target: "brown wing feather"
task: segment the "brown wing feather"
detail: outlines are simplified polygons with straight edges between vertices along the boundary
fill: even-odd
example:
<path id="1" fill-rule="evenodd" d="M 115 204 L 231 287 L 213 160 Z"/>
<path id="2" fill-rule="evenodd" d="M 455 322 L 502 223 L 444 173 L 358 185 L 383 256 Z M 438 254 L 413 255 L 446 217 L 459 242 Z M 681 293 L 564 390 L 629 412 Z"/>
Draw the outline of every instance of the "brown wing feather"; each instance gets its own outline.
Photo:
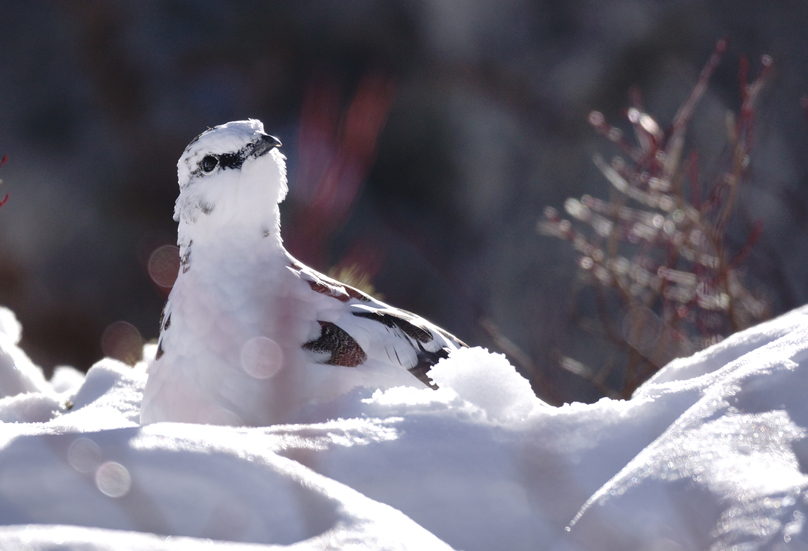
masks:
<path id="1" fill-rule="evenodd" d="M 358 343 L 346 332 L 333 323 L 329 322 L 319 321 L 321 328 L 321 336 L 317 339 L 303 344 L 303 348 L 314 352 L 323 353 L 329 353 L 330 357 L 325 363 L 331 365 L 336 365 L 348 367 L 355 367 L 362 364 L 367 359 L 367 355 Z"/>

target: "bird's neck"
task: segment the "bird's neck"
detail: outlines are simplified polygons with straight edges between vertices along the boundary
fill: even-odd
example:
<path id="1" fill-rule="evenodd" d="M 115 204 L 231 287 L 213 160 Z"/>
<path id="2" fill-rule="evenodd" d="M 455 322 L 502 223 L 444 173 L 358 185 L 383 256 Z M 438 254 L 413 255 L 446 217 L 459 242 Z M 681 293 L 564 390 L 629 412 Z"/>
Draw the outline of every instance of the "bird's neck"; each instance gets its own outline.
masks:
<path id="1" fill-rule="evenodd" d="M 232 261 L 245 262 L 267 261 L 274 257 L 283 258 L 286 254 L 280 234 L 279 211 L 277 205 L 259 219 L 254 216 L 236 216 L 224 221 L 217 220 L 215 216 L 216 212 L 211 213 L 210 219 L 199 218 L 193 223 L 181 219 L 178 230 L 178 242 L 183 269 L 190 269 L 194 262 L 217 263 Z"/>

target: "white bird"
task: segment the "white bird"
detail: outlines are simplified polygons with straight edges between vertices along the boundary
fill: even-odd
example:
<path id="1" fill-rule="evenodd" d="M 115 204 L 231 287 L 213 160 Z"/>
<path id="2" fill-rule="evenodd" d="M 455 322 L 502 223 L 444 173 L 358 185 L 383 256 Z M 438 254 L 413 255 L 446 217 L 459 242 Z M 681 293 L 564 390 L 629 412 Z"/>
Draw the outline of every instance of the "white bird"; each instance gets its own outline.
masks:
<path id="1" fill-rule="evenodd" d="M 175 207 L 181 262 L 179 273 L 164 309 L 156 358 L 150 365 L 141 408 L 141 423 L 168 421 L 260 426 L 291 421 L 302 408 L 325 401 L 355 387 L 386 388 L 402 385 L 431 386 L 429 368 L 465 343 L 420 317 L 390 306 L 299 263 L 282 246 L 278 205 L 287 193 L 285 158 L 279 151 L 280 141 L 266 134 L 260 120 L 234 121 L 205 131 L 188 145 L 178 163 L 179 195 Z"/>

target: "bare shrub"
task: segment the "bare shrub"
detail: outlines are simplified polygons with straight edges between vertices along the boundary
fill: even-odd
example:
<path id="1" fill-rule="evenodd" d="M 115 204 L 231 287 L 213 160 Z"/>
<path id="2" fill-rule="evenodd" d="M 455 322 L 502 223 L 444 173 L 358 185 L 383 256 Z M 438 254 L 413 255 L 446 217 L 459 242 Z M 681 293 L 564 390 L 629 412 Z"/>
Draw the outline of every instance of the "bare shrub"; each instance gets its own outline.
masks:
<path id="1" fill-rule="evenodd" d="M 575 315 L 577 327 L 597 336 L 608 344 L 602 364 L 594 368 L 561 353 L 560 366 L 593 382 L 606 396 L 627 397 L 641 384 L 672 359 L 688 355 L 769 317 L 769 302 L 747 289 L 738 270 L 763 230 L 759 222 L 754 225 L 743 246 L 733 252 L 727 248 L 726 231 L 742 183 L 749 170 L 754 134 L 755 104 L 770 73 L 771 59 L 764 55 L 759 76 L 751 83 L 746 82 L 747 63 L 741 60 L 741 112 L 727 116 L 729 158 L 715 181 L 705 182 L 699 170 L 699 155 L 695 150 L 686 155 L 685 136 L 696 105 L 706 91 L 711 76 L 726 49 L 726 41 L 719 41 L 689 97 L 677 112 L 669 129 L 665 130 L 642 108 L 639 93 L 633 91 L 627 116 L 636 137 L 632 144 L 619 129 L 609 125 L 599 111 L 590 113 L 589 123 L 624 153 L 608 162 L 597 154 L 593 160 L 612 187 L 608 200 L 588 196 L 567 199 L 564 206 L 568 219 L 551 207 L 546 208 L 538 231 L 568 241 L 578 254 L 579 275 L 576 293 L 589 292 L 594 295 L 596 316 Z M 609 374 L 623 366 L 622 384 L 615 385 Z"/>

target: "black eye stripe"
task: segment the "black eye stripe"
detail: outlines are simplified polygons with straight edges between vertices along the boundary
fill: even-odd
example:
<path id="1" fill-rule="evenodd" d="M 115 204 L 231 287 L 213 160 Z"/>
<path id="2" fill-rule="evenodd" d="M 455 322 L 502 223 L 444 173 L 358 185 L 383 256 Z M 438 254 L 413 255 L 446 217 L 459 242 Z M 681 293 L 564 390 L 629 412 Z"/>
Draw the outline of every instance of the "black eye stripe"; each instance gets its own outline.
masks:
<path id="1" fill-rule="evenodd" d="M 259 140 L 258 142 L 249 143 L 237 152 L 231 153 L 213 154 L 207 155 L 200 161 L 198 169 L 191 173 L 194 175 L 200 172 L 209 173 L 215 168 L 220 165 L 222 169 L 240 169 L 247 158 L 251 156 L 255 156 L 266 153 L 266 148 L 257 153 L 255 148 L 263 143 Z M 268 137 L 264 137 L 273 140 L 272 147 L 276 147 L 281 144 L 276 138 Z M 208 159 L 216 160 L 216 164 L 205 164 Z"/>
<path id="2" fill-rule="evenodd" d="M 222 167 L 226 169 L 228 168 L 232 168 L 236 169 L 241 167 L 245 159 L 244 150 L 238 151 L 240 152 L 219 155 L 219 161 Z"/>
<path id="3" fill-rule="evenodd" d="M 238 151 L 240 152 L 215 155 L 206 155 L 200 162 L 199 166 L 202 172 L 209 173 L 218 166 L 220 166 L 224 169 L 240 169 L 246 157 L 244 150 Z"/>

